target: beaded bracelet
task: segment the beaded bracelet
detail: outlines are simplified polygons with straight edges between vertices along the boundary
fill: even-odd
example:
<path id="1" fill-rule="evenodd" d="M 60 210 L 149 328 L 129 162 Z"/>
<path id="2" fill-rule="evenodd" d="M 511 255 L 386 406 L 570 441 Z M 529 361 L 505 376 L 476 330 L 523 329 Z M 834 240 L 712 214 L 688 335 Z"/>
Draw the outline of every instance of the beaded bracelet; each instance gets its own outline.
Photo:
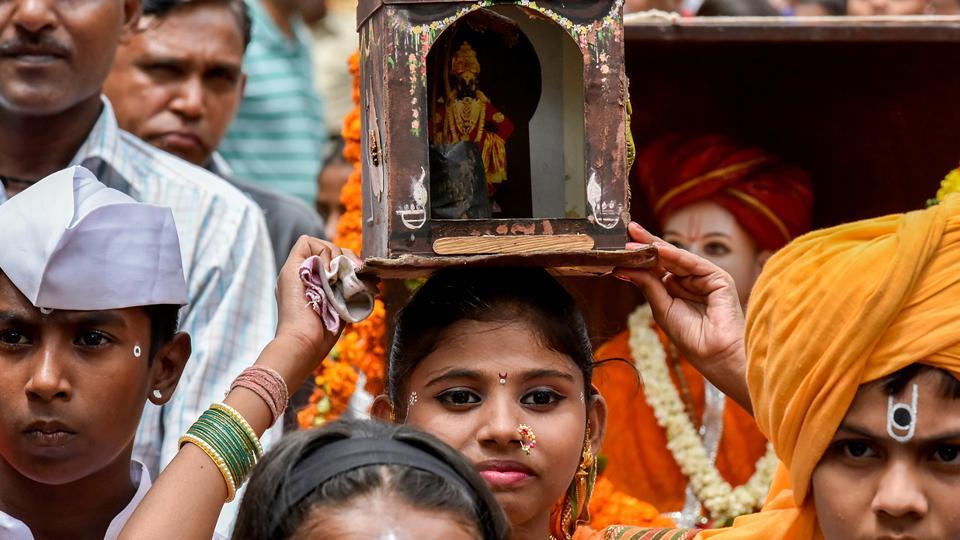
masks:
<path id="1" fill-rule="evenodd" d="M 227 502 L 233 500 L 237 489 L 241 486 L 263 454 L 263 450 L 258 437 L 252 428 L 239 412 L 224 403 L 214 403 L 207 409 L 178 441 L 180 447 L 187 443 L 194 444 L 207 454 L 217 467 L 224 479 L 228 491 Z"/>
<path id="2" fill-rule="evenodd" d="M 272 416 L 271 425 L 284 414 L 289 398 L 288 386 L 280 374 L 274 370 L 263 366 L 252 366 L 245 369 L 231 384 L 230 391 L 238 387 L 243 387 L 257 394 L 269 407 Z"/>

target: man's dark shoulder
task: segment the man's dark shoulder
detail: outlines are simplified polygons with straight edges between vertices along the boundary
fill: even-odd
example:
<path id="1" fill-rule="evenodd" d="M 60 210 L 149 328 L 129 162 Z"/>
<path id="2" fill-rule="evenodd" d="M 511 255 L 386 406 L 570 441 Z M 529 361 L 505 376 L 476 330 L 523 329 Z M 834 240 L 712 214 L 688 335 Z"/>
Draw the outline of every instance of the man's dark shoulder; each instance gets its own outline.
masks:
<path id="1" fill-rule="evenodd" d="M 302 201 L 293 197 L 254 183 L 229 177 L 223 176 L 225 180 L 244 193 L 261 208 L 264 214 L 268 231 L 274 250 L 276 263 L 278 268 L 282 265 L 294 244 L 301 234 L 325 239 L 324 222 L 317 212 Z"/>
<path id="2" fill-rule="evenodd" d="M 267 218 L 268 223 L 276 222 L 285 224 L 291 229 L 303 230 L 302 234 L 308 234 L 312 236 L 322 237 L 324 229 L 324 222 L 317 212 L 301 200 L 291 196 L 251 182 L 229 177 L 224 177 L 227 181 L 249 196 L 255 202 L 260 206 Z"/>

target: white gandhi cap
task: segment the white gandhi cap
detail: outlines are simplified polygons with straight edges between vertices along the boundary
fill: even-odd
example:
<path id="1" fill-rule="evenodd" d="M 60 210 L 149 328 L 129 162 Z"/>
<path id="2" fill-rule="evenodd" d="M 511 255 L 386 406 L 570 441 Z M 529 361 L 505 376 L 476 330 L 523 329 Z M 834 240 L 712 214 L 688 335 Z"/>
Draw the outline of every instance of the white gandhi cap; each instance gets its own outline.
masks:
<path id="1" fill-rule="evenodd" d="M 43 309 L 80 310 L 103 310 L 163 304 L 185 305 L 188 301 L 178 237 L 170 208 L 141 203 L 99 182 L 90 171 L 82 167 L 71 167 L 46 177 L 0 206 L 0 229 L 4 239 L 0 255 L 0 270 L 34 306 Z"/>

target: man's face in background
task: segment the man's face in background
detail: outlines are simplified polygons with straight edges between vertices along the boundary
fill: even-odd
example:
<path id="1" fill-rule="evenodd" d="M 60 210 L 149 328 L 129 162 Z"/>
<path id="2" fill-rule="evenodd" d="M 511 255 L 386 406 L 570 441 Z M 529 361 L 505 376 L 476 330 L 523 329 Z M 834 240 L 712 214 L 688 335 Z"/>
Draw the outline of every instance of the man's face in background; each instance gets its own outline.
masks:
<path id="1" fill-rule="evenodd" d="M 217 148 L 236 112 L 242 97 L 245 78 L 242 72 L 244 37 L 236 16 L 225 2 L 207 1 L 177 7 L 162 17 L 144 16 L 136 29 L 119 47 L 113 69 L 103 89 L 113 103 L 120 126 L 151 144 L 198 165 L 204 165 Z"/>

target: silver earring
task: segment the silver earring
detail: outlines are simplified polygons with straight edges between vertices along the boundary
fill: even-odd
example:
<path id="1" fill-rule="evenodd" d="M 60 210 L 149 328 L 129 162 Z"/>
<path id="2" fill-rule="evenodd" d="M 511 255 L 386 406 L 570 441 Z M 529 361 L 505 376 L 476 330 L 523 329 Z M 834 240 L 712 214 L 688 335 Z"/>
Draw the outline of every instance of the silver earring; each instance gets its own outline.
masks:
<path id="1" fill-rule="evenodd" d="M 142 354 L 142 351 L 140 343 L 136 343 L 133 349 L 133 354 L 136 358 L 140 358 Z"/>
<path id="2" fill-rule="evenodd" d="M 160 391 L 158 389 L 154 389 L 152 393 L 153 397 L 156 399 L 162 399 L 162 395 Z"/>
<path id="3" fill-rule="evenodd" d="M 408 399 L 408 407 L 412 406 L 417 403 L 418 399 L 418 396 L 416 392 L 411 392 L 411 393 Z"/>
<path id="4" fill-rule="evenodd" d="M 888 412 L 887 431 L 891 438 L 901 443 L 909 442 L 914 437 L 918 415 L 918 384 L 912 384 L 912 397 L 910 405 L 903 403 L 895 403 L 892 396 L 888 396 Z"/>
<path id="5" fill-rule="evenodd" d="M 579 398 L 581 402 L 585 402 L 584 393 L 581 391 L 579 395 Z"/>

